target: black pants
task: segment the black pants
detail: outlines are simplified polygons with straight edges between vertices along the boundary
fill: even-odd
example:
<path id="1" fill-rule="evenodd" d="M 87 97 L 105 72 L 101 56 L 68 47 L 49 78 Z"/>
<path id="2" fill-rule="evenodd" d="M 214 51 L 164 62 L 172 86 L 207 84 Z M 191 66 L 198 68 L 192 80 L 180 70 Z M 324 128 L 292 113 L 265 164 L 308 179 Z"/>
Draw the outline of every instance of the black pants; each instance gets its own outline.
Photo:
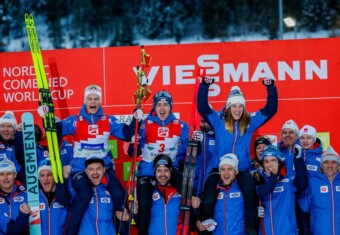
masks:
<path id="1" fill-rule="evenodd" d="M 254 181 L 249 171 L 240 171 L 236 177 L 238 184 L 243 196 L 244 201 L 245 217 L 245 223 L 247 229 L 253 229 L 257 230 L 258 226 L 258 215 L 257 217 L 258 198 L 256 192 Z M 220 176 L 217 169 L 214 169 L 209 176 L 204 186 L 202 206 L 202 218 L 201 216 L 202 221 L 214 217 L 214 213 L 215 205 L 217 201 L 218 191 L 216 187 L 217 184 L 220 179 Z"/>
<path id="2" fill-rule="evenodd" d="M 72 184 L 77 194 L 70 207 L 68 220 L 66 228 L 66 234 L 71 235 L 78 234 L 79 228 L 84 215 L 88 207 L 88 205 L 93 195 L 93 187 L 85 172 L 76 172 L 78 173 L 71 174 Z M 122 207 L 124 203 L 124 194 L 125 192 L 123 188 L 115 174 L 112 168 L 108 168 L 106 171 L 108 178 L 108 183 L 107 188 L 111 195 L 112 200 L 114 205 L 114 211 L 122 211 Z"/>
<path id="3" fill-rule="evenodd" d="M 150 223 L 151 216 L 152 198 L 153 191 L 156 184 L 155 177 L 146 176 L 138 177 L 137 189 L 138 207 L 138 225 L 139 235 L 147 235 Z M 183 175 L 179 170 L 173 169 L 170 182 L 176 189 L 179 192 L 181 192 Z"/>

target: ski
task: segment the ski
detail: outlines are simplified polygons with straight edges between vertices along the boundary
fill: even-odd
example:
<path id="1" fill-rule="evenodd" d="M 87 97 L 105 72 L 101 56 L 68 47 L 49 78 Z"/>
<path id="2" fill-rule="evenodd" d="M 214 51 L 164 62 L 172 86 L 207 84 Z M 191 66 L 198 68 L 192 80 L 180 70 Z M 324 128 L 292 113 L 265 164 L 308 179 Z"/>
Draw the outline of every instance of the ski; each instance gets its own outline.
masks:
<path id="1" fill-rule="evenodd" d="M 197 95 L 200 81 L 197 77 L 195 81 L 195 86 L 193 96 L 193 100 L 191 114 L 190 126 L 189 137 L 184 166 L 181 197 L 181 202 L 179 220 L 179 226 L 177 230 L 177 234 L 184 235 L 189 234 L 190 214 L 191 206 L 191 200 L 193 188 L 195 172 L 196 164 L 197 151 L 198 147 L 198 142 L 192 139 L 192 135 L 195 130 L 198 125 L 199 127 L 199 121 L 197 109 Z"/>
<path id="2" fill-rule="evenodd" d="M 22 120 L 22 126 L 23 142 L 25 165 L 26 174 L 27 190 L 27 198 L 28 204 L 31 208 L 31 212 L 29 218 L 29 230 L 31 235 L 41 235 L 41 225 L 39 205 L 39 196 L 38 175 L 36 149 L 35 133 L 33 115 L 28 112 L 22 114 L 21 118 Z"/>
<path id="3" fill-rule="evenodd" d="M 48 148 L 50 156 L 51 162 L 54 181 L 57 183 L 59 182 L 63 183 L 62 165 L 60 160 L 59 149 L 55 120 L 54 111 L 54 107 L 46 75 L 38 38 L 36 31 L 32 14 L 25 14 L 25 22 L 26 28 L 29 44 L 34 66 L 39 92 L 40 101 L 41 105 L 46 105 L 50 108 L 48 112 L 43 119 L 46 137 L 48 142 Z"/>

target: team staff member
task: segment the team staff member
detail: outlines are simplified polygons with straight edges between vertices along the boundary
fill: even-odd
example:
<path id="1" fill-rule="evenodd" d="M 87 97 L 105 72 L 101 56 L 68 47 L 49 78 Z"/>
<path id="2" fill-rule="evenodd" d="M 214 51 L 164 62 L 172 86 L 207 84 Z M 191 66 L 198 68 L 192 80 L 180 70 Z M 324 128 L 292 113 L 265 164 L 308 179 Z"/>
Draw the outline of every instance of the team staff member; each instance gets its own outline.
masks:
<path id="1" fill-rule="evenodd" d="M 250 167 L 250 144 L 253 134 L 257 129 L 274 116 L 277 111 L 278 101 L 277 87 L 274 84 L 274 80 L 267 78 L 262 81 L 266 87 L 268 96 L 266 106 L 254 113 L 248 113 L 245 107 L 245 99 L 243 94 L 239 87 L 233 86 L 228 96 L 225 108 L 221 115 L 210 107 L 208 103 L 208 94 L 209 86 L 213 83 L 213 79 L 209 77 L 203 77 L 202 82 L 200 85 L 198 95 L 198 110 L 202 117 L 209 122 L 215 131 L 216 140 L 215 145 L 215 160 L 212 164 L 213 169 L 212 173 L 218 171 L 219 158 L 225 154 L 229 153 L 233 153 L 238 157 L 239 163 L 239 172 L 237 176 L 237 180 L 240 188 L 243 194 L 245 206 L 245 220 L 248 234 L 255 234 L 257 227 L 257 206 L 258 202 L 254 183 L 251 175 L 249 171 Z M 217 195 L 216 184 L 220 177 L 216 174 L 211 174 L 208 178 L 205 185 L 205 192 L 203 196 L 203 209 L 204 215 L 202 219 L 207 219 L 212 217 Z"/>
<path id="2" fill-rule="evenodd" d="M 314 177 L 310 178 L 309 188 L 303 193 L 303 197 L 299 199 L 299 204 L 303 211 L 311 213 L 311 230 L 312 234 L 330 234 L 335 235 L 340 233 L 340 178 L 339 170 L 340 162 L 339 155 L 330 145 L 321 158 L 321 172 L 314 173 Z"/>

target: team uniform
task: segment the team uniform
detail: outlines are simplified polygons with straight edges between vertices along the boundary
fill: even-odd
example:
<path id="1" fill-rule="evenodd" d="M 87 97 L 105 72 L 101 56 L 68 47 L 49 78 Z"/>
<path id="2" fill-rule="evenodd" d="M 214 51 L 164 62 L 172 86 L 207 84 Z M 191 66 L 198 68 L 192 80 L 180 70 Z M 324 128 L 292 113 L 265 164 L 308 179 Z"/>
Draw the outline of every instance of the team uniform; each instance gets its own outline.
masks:
<path id="1" fill-rule="evenodd" d="M 165 234 L 170 235 L 175 235 L 178 223 L 178 218 L 180 210 L 180 206 L 181 196 L 174 187 L 170 186 L 163 187 L 159 186 L 155 188 L 152 196 L 151 219 L 148 234 L 151 235 Z"/>
<path id="2" fill-rule="evenodd" d="M 218 223 L 213 233 L 217 235 L 228 234 L 233 235 L 231 234 L 238 235 L 245 234 L 244 211 L 244 206 L 243 197 L 241 192 L 237 185 L 236 179 L 228 188 L 219 183 L 217 187 L 219 191 L 215 207 L 214 220 Z"/>

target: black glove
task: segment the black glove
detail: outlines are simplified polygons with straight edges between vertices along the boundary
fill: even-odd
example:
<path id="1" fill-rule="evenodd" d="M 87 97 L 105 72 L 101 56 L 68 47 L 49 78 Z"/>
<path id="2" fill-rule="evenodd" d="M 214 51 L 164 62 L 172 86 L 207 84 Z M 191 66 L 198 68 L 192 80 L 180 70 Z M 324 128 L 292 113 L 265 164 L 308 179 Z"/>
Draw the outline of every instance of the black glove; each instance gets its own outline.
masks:
<path id="1" fill-rule="evenodd" d="M 214 79 L 209 76 L 206 76 L 202 77 L 202 83 L 209 86 L 210 85 L 214 83 Z"/>
<path id="2" fill-rule="evenodd" d="M 267 87 L 275 86 L 274 85 L 275 82 L 273 78 L 266 78 L 262 80 L 263 85 Z"/>
<path id="3" fill-rule="evenodd" d="M 302 147 L 300 145 L 296 144 L 294 146 L 294 155 L 296 159 L 297 159 L 301 158 L 302 152 Z"/>

